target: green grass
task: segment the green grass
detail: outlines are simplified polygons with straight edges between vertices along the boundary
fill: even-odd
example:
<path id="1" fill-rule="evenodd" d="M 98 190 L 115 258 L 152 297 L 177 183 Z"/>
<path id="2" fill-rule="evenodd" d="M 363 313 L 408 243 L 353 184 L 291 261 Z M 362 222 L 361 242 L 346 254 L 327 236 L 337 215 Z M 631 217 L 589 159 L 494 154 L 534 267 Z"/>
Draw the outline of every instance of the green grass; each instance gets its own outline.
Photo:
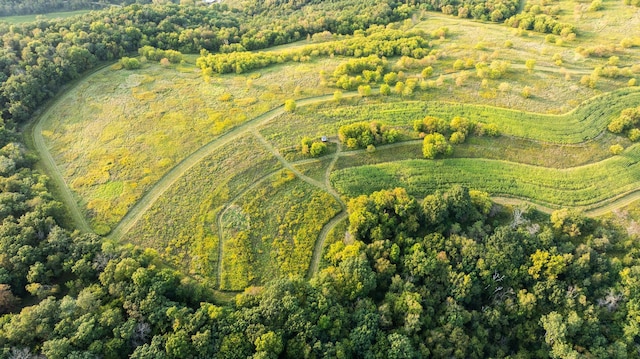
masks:
<path id="1" fill-rule="evenodd" d="M 203 80 L 195 66 L 187 64 L 167 68 L 149 63 L 141 70 L 131 71 L 108 68 L 85 79 L 61 98 L 43 120 L 43 136 L 66 182 L 83 201 L 82 205 L 94 226 L 113 227 L 136 201 L 165 173 L 184 158 L 208 142 L 217 138 L 236 126 L 282 104 L 286 98 L 308 97 L 330 91 L 319 86 L 317 72 L 338 60 L 327 59 L 313 63 L 283 65 L 242 76 L 228 75 L 212 78 L 208 83 Z M 117 192 L 108 189 L 112 182 L 122 183 L 122 190 Z M 280 78 L 283 71 L 296 74 L 285 79 Z M 220 100 L 224 95 L 230 95 L 227 101 Z"/>
<path id="2" fill-rule="evenodd" d="M 224 240 L 221 281 L 221 289 L 232 290 L 243 289 L 249 285 L 263 283 L 270 278 L 289 274 L 304 275 L 308 270 L 315 242 L 324 224 L 340 211 L 340 206 L 332 196 L 296 178 L 294 174 L 286 170 L 272 176 L 269 180 L 250 190 L 225 211 L 222 217 Z M 249 236 L 244 242 L 236 240 L 243 235 Z"/>
<path id="3" fill-rule="evenodd" d="M 199 163 L 182 176 L 178 182 L 162 195 L 159 199 L 125 237 L 125 240 L 143 246 L 157 249 L 167 260 L 191 274 L 214 281 L 217 275 L 219 240 L 217 217 L 228 201 L 240 194 L 254 182 L 281 167 L 276 159 L 268 152 L 251 136 L 246 136 L 237 140 L 234 144 L 220 150 Z"/>
<path id="4" fill-rule="evenodd" d="M 61 19 L 84 14 L 89 12 L 92 10 L 75 10 L 77 11 L 57 12 L 43 14 L 21 15 L 0 17 L 0 22 L 6 22 L 12 24 L 16 24 L 30 22 L 40 19 L 52 20 L 53 19 Z"/>
<path id="5" fill-rule="evenodd" d="M 300 172 L 307 176 L 320 182 L 324 182 L 327 168 L 332 160 L 332 158 L 325 156 L 312 161 L 313 162 L 305 162 L 298 164 L 294 165 Z"/>
<path id="6" fill-rule="evenodd" d="M 339 242 L 345 242 L 345 237 L 348 230 L 349 223 L 347 218 L 341 221 L 335 226 L 331 229 L 327 236 L 326 240 L 324 244 L 322 257 L 319 268 L 325 268 L 330 264 L 326 259 L 330 249 L 333 244 Z"/>
<path id="7" fill-rule="evenodd" d="M 564 144 L 580 143 L 594 138 L 603 132 L 610 120 L 618 115 L 625 108 L 636 106 L 640 101 L 640 87 L 625 88 L 590 99 L 566 114 L 558 115 L 551 115 L 507 109 L 492 106 L 434 101 L 425 102 L 411 101 L 404 101 L 393 103 L 376 103 L 376 99 L 370 98 L 357 103 L 340 106 L 329 103 L 303 109 L 293 114 L 284 114 L 271 126 L 263 130 L 265 136 L 283 147 L 292 145 L 306 133 L 312 136 L 317 136 L 322 134 L 335 135 L 340 126 L 350 123 L 373 120 L 403 129 L 410 133 L 413 122 L 428 115 L 449 120 L 456 116 L 462 116 L 476 122 L 497 124 L 500 132 L 507 135 L 540 141 Z M 380 101 L 389 101 L 383 97 Z"/>
<path id="8" fill-rule="evenodd" d="M 558 207 L 565 206 L 590 208 L 595 207 L 615 197 L 637 190 L 637 183 L 640 179 L 640 145 L 634 145 L 620 155 L 592 164 L 566 169 L 553 169 L 495 160 L 481 159 L 410 160 L 344 169 L 332 173 L 332 183 L 339 192 L 347 196 L 352 197 L 383 189 L 390 189 L 396 187 L 404 187 L 412 194 L 421 197 L 438 189 L 445 189 L 457 183 L 495 195 L 504 195 L 530 199 L 533 201 Z"/>
<path id="9" fill-rule="evenodd" d="M 545 42 L 545 35 L 510 30 L 499 24 L 488 24 L 432 13 L 415 26 L 429 32 L 445 25 L 451 30 L 446 39 L 431 39 L 432 54 L 420 60 L 388 58 L 390 69 L 420 81 L 420 71 L 429 64 L 435 71 L 429 82 L 443 75 L 443 82 L 430 89 L 415 88 L 414 94 L 345 98 L 337 102 L 313 97 L 334 94 L 332 71 L 348 58 L 322 56 L 309 62 L 281 64 L 242 74 L 215 75 L 205 79 L 194 65 L 197 55 L 185 56 L 186 63 L 164 67 L 147 61 L 141 70 L 130 71 L 107 68 L 84 79 L 55 103 L 44 120 L 43 135 L 60 171 L 95 228 L 107 233 L 133 208 L 117 230 L 128 231 L 121 240 L 157 250 L 168 263 L 223 290 L 239 290 L 281 275 L 306 273 L 312 258 L 345 238 L 347 220 L 341 221 L 328 232 L 323 248 L 313 248 L 324 227 L 342 207 L 324 186 L 326 173 L 339 146 L 330 142 L 328 155 L 314 160 L 296 150 L 303 136 L 329 136 L 335 141 L 339 126 L 361 121 L 378 121 L 399 129 L 403 140 L 414 140 L 376 148 L 375 152 L 353 151 L 340 152 L 331 177 L 332 186 L 347 197 L 400 186 L 419 196 L 459 183 L 497 195 L 527 199 L 552 207 L 569 206 L 589 208 L 601 205 L 621 206 L 615 199 L 636 189 L 640 174 L 640 145 L 633 145 L 626 139 L 603 132 L 609 120 L 625 108 L 640 104 L 640 88 L 626 88 L 627 78 L 599 79 L 595 89 L 579 84 L 580 77 L 605 64 L 608 58 L 582 56 L 577 48 L 614 45 L 630 35 L 624 24 L 636 24 L 637 17 L 619 3 L 606 3 L 604 12 L 581 14 L 578 39 L 558 45 Z M 503 135 L 496 138 L 470 136 L 465 144 L 457 145 L 451 159 L 423 161 L 421 142 L 412 124 L 428 115 L 450 119 L 459 115 L 481 123 L 496 123 Z M 482 83 L 470 66 L 468 79 L 457 85 L 453 63 L 458 59 L 471 59 L 474 63 L 504 60 L 513 64 L 505 76 Z M 639 48 L 613 48 L 622 66 L 634 66 L 640 53 Z M 297 109 L 268 121 L 275 112 L 266 113 L 290 98 L 299 100 Z M 269 150 L 271 144 L 279 151 L 283 162 L 288 162 L 307 177 L 296 178 Z M 288 51 L 309 45 L 306 40 L 266 50 Z M 628 148 L 621 156 L 611 156 L 608 147 L 618 142 Z M 563 21 L 571 22 L 573 4 L 561 3 Z M 527 59 L 536 59 L 536 68 L 530 75 L 523 66 Z M 258 130 L 270 144 L 263 144 L 246 132 Z M 198 151 L 208 144 L 207 157 L 196 164 Z M 532 87 L 533 96 L 525 99 L 520 93 L 525 86 Z M 552 58 L 557 53 L 563 58 L 559 66 Z M 508 90 L 498 90 L 502 82 L 510 84 Z M 639 79 L 640 65 L 634 75 Z"/>
<path id="10" fill-rule="evenodd" d="M 609 149 L 611 145 L 619 143 L 626 147 L 632 143 L 626 139 L 609 133 L 605 133 L 596 140 L 574 145 L 568 145 L 549 143 L 540 143 L 525 139 L 507 136 L 487 137 L 469 136 L 465 143 L 454 146 L 453 158 L 481 158 L 501 160 L 544 167 L 557 168 L 569 168 L 603 160 L 611 156 Z M 422 146 L 422 140 L 415 140 L 397 143 L 391 146 L 379 146 L 373 154 L 363 151 L 344 152 L 335 165 L 336 170 L 353 167 L 411 159 L 423 159 Z"/>

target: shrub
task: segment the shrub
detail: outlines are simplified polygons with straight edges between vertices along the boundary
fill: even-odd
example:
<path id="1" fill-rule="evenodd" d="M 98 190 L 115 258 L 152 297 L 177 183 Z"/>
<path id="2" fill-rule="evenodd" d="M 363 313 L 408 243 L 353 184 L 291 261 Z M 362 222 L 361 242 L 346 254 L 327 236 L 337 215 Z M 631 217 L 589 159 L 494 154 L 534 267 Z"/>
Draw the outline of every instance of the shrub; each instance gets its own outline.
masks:
<path id="1" fill-rule="evenodd" d="M 387 96 L 391 93 L 391 89 L 389 85 L 385 84 L 382 84 L 380 87 L 380 94 L 386 96 Z"/>
<path id="2" fill-rule="evenodd" d="M 615 144 L 615 145 L 610 146 L 609 151 L 610 149 L 610 153 L 614 155 L 618 155 L 623 152 L 624 148 L 623 146 L 619 144 Z"/>
<path id="3" fill-rule="evenodd" d="M 394 72 L 390 72 L 385 75 L 384 75 L 383 79 L 384 83 L 391 86 L 395 85 L 398 80 L 398 74 Z"/>
<path id="4" fill-rule="evenodd" d="M 622 111 L 619 117 L 616 118 L 611 121 L 608 126 L 608 130 L 613 133 L 621 133 L 626 130 L 632 128 L 636 126 L 640 123 L 640 107 L 636 108 L 628 108 Z"/>
<path id="5" fill-rule="evenodd" d="M 499 131 L 497 124 L 493 123 L 488 124 L 484 125 L 484 131 L 486 135 L 494 137 L 499 135 L 500 134 Z"/>
<path id="6" fill-rule="evenodd" d="M 123 57 L 120 61 L 124 68 L 128 70 L 132 70 L 141 68 L 141 64 L 139 60 L 135 58 Z"/>
<path id="7" fill-rule="evenodd" d="M 343 93 L 339 90 L 336 90 L 333 95 L 333 97 L 334 101 L 339 102 L 342 98 Z"/>
<path id="8" fill-rule="evenodd" d="M 289 99 L 285 101 L 284 106 L 284 110 L 287 112 L 294 112 L 297 106 L 295 100 L 291 99 Z"/>
<path id="9" fill-rule="evenodd" d="M 339 139 L 351 149 L 358 148 L 366 148 L 370 145 L 386 143 L 392 143 L 396 142 L 399 135 L 397 130 L 387 127 L 377 122 L 365 123 L 367 122 L 358 122 L 351 124 L 341 126 L 338 131 Z"/>
<path id="10" fill-rule="evenodd" d="M 435 133 L 431 134 L 427 134 L 424 138 L 423 143 L 423 156 L 428 159 L 433 159 L 439 154 L 443 154 L 447 155 L 451 154 L 453 150 L 452 146 L 448 143 L 443 135 L 439 133 Z"/>
<path id="11" fill-rule="evenodd" d="M 421 76 L 424 78 L 430 77 L 433 73 L 433 68 L 431 66 L 427 66 L 429 67 L 424 68 L 421 73 Z"/>
<path id="12" fill-rule="evenodd" d="M 308 154 L 310 151 L 310 149 L 314 141 L 310 137 L 306 136 L 302 138 L 301 143 L 301 152 L 304 154 Z"/>
<path id="13" fill-rule="evenodd" d="M 460 132 L 465 135 L 472 129 L 473 125 L 469 120 L 463 117 L 455 116 L 451 121 L 449 125 L 450 129 L 454 131 Z"/>
<path id="14" fill-rule="evenodd" d="M 325 143 L 321 142 L 313 142 L 310 148 L 309 154 L 313 157 L 317 157 L 321 156 L 326 153 L 327 149 L 327 145 Z"/>
<path id="15" fill-rule="evenodd" d="M 593 0 L 590 5 L 588 9 L 588 11 L 593 12 L 603 9 L 603 7 L 602 0 Z"/>
<path id="16" fill-rule="evenodd" d="M 449 141 L 452 144 L 459 144 L 464 142 L 466 138 L 465 133 L 458 131 L 451 133 L 451 135 Z"/>
<path id="17" fill-rule="evenodd" d="M 365 97 L 370 96 L 372 92 L 371 89 L 372 88 L 368 85 L 362 85 L 358 86 L 358 92 L 360 96 Z"/>

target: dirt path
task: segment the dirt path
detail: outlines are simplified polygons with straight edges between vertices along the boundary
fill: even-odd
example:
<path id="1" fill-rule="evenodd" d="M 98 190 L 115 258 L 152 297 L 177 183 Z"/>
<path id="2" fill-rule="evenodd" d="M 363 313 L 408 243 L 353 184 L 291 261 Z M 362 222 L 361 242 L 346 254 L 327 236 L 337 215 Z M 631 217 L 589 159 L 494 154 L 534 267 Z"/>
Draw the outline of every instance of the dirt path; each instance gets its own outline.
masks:
<path id="1" fill-rule="evenodd" d="M 354 151 L 342 152 L 340 146 L 327 170 L 324 183 L 318 181 L 304 175 L 283 158 L 276 149 L 257 132 L 257 128 L 267 123 L 284 112 L 284 106 L 279 106 L 242 124 L 216 139 L 209 142 L 185 158 L 160 178 L 140 199 L 127 213 L 109 235 L 110 238 L 119 239 L 133 227 L 142 216 L 168 188 L 172 186 L 185 172 L 216 150 L 230 143 L 239 137 L 252 132 L 261 140 L 286 168 L 290 170 L 303 180 L 331 194 L 345 208 L 339 194 L 331 187 L 328 175 L 331 171 L 338 157 L 354 155 L 365 151 Z M 40 156 L 42 164 L 60 194 L 61 199 L 66 206 L 72 219 L 80 230 L 91 233 L 91 228 L 78 203 L 47 148 L 42 133 L 43 123 L 56 103 L 66 97 L 63 93 L 57 100 L 52 102 L 45 111 L 32 126 L 27 128 L 27 137 Z M 297 100 L 298 107 L 325 102 L 333 100 L 333 95 L 325 95 L 305 99 Z M 605 208 L 610 209 L 625 205 L 637 198 L 640 194 L 629 194 L 630 199 L 626 200 L 622 197 L 599 208 Z M 548 72 L 562 72 L 561 68 L 543 67 L 537 67 L 536 70 Z M 358 96 L 357 92 L 351 92 L 343 95 L 344 99 Z M 573 70 L 572 73 L 590 73 L 590 70 Z M 524 64 L 513 64 L 513 68 L 524 68 Z M 405 146 L 406 141 L 388 146 Z M 105 66 L 94 70 L 93 73 L 103 70 Z M 456 75 L 451 73 L 444 76 L 448 77 Z M 324 238 L 318 238 L 321 243 Z M 314 249 L 314 259 L 316 254 Z"/>
<path id="2" fill-rule="evenodd" d="M 235 197 L 226 202 L 222 210 L 218 214 L 216 219 L 216 223 L 218 230 L 218 239 L 219 243 L 218 248 L 218 253 L 217 272 L 216 271 L 218 287 L 221 285 L 222 262 L 223 256 L 223 239 L 224 235 L 223 228 L 223 224 L 222 220 L 228 209 L 236 202 L 248 192 L 255 188 L 267 180 L 275 174 L 282 170 L 280 169 L 266 174 L 254 182 L 249 186 L 236 195 Z"/>
<path id="3" fill-rule="evenodd" d="M 337 198 L 342 208 L 342 210 L 337 215 L 324 225 L 315 243 L 307 275 L 307 278 L 311 278 L 318 271 L 323 251 L 328 233 L 339 223 L 348 216 L 346 204 L 332 186 L 330 182 L 330 175 L 334 168 L 337 161 L 342 153 L 342 146 L 339 140 L 337 142 L 337 149 L 330 164 L 326 168 L 324 177 L 325 181 L 325 186 L 330 194 Z"/>
<path id="4" fill-rule="evenodd" d="M 109 237 L 118 240 L 133 227 L 133 226 L 163 193 L 169 188 L 188 170 L 216 150 L 238 138 L 249 133 L 272 120 L 276 117 L 284 113 L 284 106 L 282 105 L 250 120 L 242 124 L 230 131 L 204 145 L 181 161 L 169 171 L 145 193 L 142 197 L 128 212 L 114 229 L 110 232 Z M 324 95 L 300 100 L 296 101 L 299 107 L 328 101 L 333 99 L 333 95 Z M 345 98 L 358 96 L 357 92 L 343 95 Z"/>
<path id="5" fill-rule="evenodd" d="M 41 164 L 45 167 L 46 171 L 57 189 L 62 201 L 67 208 L 72 220 L 81 232 L 93 232 L 85 217 L 78 207 L 77 202 L 72 193 L 68 185 L 65 181 L 51 154 L 47 149 L 42 134 L 42 121 L 38 121 L 34 127 L 32 134 L 32 139 L 33 143 L 40 155 Z M 51 110 L 48 108 L 45 115 Z"/>
<path id="6" fill-rule="evenodd" d="M 323 227 L 316 241 L 307 275 L 308 279 L 312 277 L 316 274 L 319 268 L 320 263 L 325 242 L 328 235 L 331 230 L 339 223 L 346 218 L 348 214 L 346 210 L 344 210 L 334 217 L 327 223 Z"/>
<path id="7" fill-rule="evenodd" d="M 318 237 L 315 242 L 314 248 L 307 276 L 310 277 L 317 272 L 326 238 L 330 230 L 346 216 L 346 204 L 338 193 L 332 187 L 329 180 L 329 176 L 338 158 L 342 148 L 340 143 L 338 142 L 336 151 L 331 162 L 325 171 L 325 181 L 322 183 L 303 174 L 281 155 L 278 150 L 273 147 L 257 130 L 252 130 L 253 133 L 268 151 L 272 153 L 283 165 L 286 168 L 294 173 L 297 177 L 306 182 L 321 189 L 334 197 L 341 207 L 341 211 L 327 223 L 323 227 Z"/>
<path id="8" fill-rule="evenodd" d="M 591 217 L 598 217 L 611 212 L 616 209 L 622 208 L 640 199 L 640 188 L 620 195 L 616 197 L 604 200 L 585 207 L 567 207 L 567 208 L 580 210 L 585 215 Z M 542 212 L 549 214 L 558 209 L 563 207 L 545 203 L 538 203 L 522 198 L 496 196 L 492 196 L 492 200 L 496 203 L 500 204 L 513 206 L 522 205 L 530 205 Z"/>
<path id="9" fill-rule="evenodd" d="M 79 79 L 65 86 L 64 90 L 47 104 L 44 111 L 38 115 L 36 120 L 30 124 L 26 126 L 24 130 L 26 143 L 35 149 L 39 156 L 39 162 L 44 168 L 45 173 L 48 175 L 57 191 L 56 191 L 66 208 L 71 219 L 80 231 L 89 233 L 93 231 L 84 214 L 79 207 L 77 201 L 63 177 L 61 172 L 46 145 L 42 133 L 43 123 L 49 116 L 53 108 L 61 101 L 65 99 L 69 96 L 69 91 L 81 80 Z M 88 72 L 82 77 L 82 79 L 107 69 L 112 63 L 109 63 L 98 67 Z"/>

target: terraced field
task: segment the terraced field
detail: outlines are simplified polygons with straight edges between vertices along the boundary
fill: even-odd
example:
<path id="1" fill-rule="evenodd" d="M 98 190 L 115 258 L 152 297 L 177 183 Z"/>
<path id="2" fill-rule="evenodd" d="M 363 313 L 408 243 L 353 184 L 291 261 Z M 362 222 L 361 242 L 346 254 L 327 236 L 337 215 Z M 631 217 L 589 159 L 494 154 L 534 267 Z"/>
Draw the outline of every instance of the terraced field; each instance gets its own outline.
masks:
<path id="1" fill-rule="evenodd" d="M 409 160 L 350 168 L 337 171 L 332 174 L 332 182 L 338 191 L 349 197 L 353 197 L 379 190 L 405 187 L 411 194 L 422 197 L 439 189 L 445 189 L 456 183 L 491 193 L 497 196 L 510 196 L 528 200 L 556 208 L 565 207 L 574 207 L 586 210 L 602 206 L 614 199 L 639 191 L 640 169 L 640 146 L 635 145 L 619 155 L 596 163 L 565 169 L 558 169 L 527 165 L 497 160 L 456 158 L 436 161 L 422 160 Z"/>
<path id="2" fill-rule="evenodd" d="M 501 43 L 487 43 L 479 50 L 465 41 L 463 33 L 484 25 L 431 15 L 416 27 L 431 31 L 437 24 L 453 26 L 451 38 L 432 39 L 433 58 L 411 67 L 400 57 L 388 59 L 389 70 L 396 70 L 408 82 L 423 83 L 410 93 L 397 90 L 382 96 L 378 80 L 369 93 L 343 90 L 334 96 L 338 86 L 330 74 L 350 57 L 330 56 L 300 63 L 284 63 L 246 73 L 202 77 L 190 57 L 189 62 L 169 67 L 148 63 L 141 70 L 129 71 L 108 67 L 88 77 L 65 94 L 43 114 L 33 128 L 34 143 L 80 228 L 156 250 L 171 264 L 221 290 L 241 290 L 278 275 L 312 275 L 322 266 L 322 255 L 328 244 L 343 239 L 346 226 L 346 204 L 350 198 L 382 189 L 404 187 L 413 195 L 422 196 L 458 183 L 490 193 L 498 202 L 509 205 L 532 203 L 544 212 L 563 207 L 579 208 L 594 216 L 623 207 L 640 198 L 640 146 L 605 131 L 607 124 L 625 108 L 640 106 L 640 88 L 628 85 L 628 78 L 601 79 L 595 88 L 579 85 L 577 76 L 590 74 L 602 59 L 572 60 L 565 56 L 569 69 L 559 67 L 549 60 L 549 50 L 532 50 L 533 45 L 546 48 L 557 45 L 540 45 L 541 35 L 518 38 L 515 47 L 501 51 Z M 480 124 L 497 124 L 501 137 L 469 137 L 464 144 L 456 145 L 451 159 L 423 160 L 419 133 L 413 130 L 413 122 L 427 116 L 450 120 L 458 115 Z M 401 142 L 366 150 L 346 150 L 337 138 L 339 126 L 362 121 L 377 121 L 398 130 Z M 488 62 L 497 59 L 514 62 L 504 78 L 485 81 L 472 75 L 473 68 L 453 70 L 454 57 L 441 52 Z M 329 138 L 329 152 L 318 159 L 300 152 L 300 141 L 304 136 Z M 638 49 L 625 50 L 622 67 L 638 78 L 632 64 Z M 536 58 L 540 65 L 532 74 L 525 73 L 524 56 Z M 612 155 L 608 148 L 618 143 L 627 148 L 620 154 Z M 420 70 L 429 62 L 434 73 L 423 77 Z M 534 90 L 533 97 L 518 94 L 526 86 Z M 282 104 L 289 99 L 297 100 L 293 111 Z M 293 51 L 299 46 L 294 44 L 271 51 Z M 490 25 L 494 32 L 504 28 L 499 25 Z"/>

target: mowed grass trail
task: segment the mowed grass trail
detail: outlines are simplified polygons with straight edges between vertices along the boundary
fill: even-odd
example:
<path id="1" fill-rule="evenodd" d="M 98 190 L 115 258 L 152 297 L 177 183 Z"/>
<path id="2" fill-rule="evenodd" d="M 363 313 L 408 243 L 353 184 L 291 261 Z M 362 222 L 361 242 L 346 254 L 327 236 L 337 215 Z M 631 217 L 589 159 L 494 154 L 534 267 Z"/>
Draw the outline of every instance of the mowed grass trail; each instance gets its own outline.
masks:
<path id="1" fill-rule="evenodd" d="M 289 64 L 246 75 L 226 75 L 205 81 L 196 67 L 189 63 L 167 67 L 149 63 L 137 71 L 118 70 L 107 68 L 87 78 L 59 99 L 40 120 L 44 141 L 64 180 L 81 200 L 79 206 L 88 218 L 94 230 L 101 234 L 108 233 L 143 195 L 174 166 L 203 146 L 244 123 L 281 105 L 285 99 L 322 95 L 325 90 L 319 89 L 317 71 L 339 60 L 327 59 L 315 63 Z M 290 71 L 297 74 L 283 81 L 276 81 L 282 71 Z M 295 91 L 301 85 L 305 90 Z"/>
<path id="2" fill-rule="evenodd" d="M 640 87 L 625 88 L 589 99 L 567 113 L 558 115 L 528 112 L 485 105 L 455 103 L 440 101 L 396 101 L 384 98 L 373 98 L 352 103 L 340 104 L 330 102 L 311 107 L 301 109 L 295 113 L 284 113 L 268 127 L 263 129 L 266 138 L 278 143 L 281 148 L 295 145 L 303 135 L 335 135 L 341 125 L 362 121 L 375 121 L 412 131 L 413 121 L 422 119 L 426 116 L 434 116 L 448 121 L 457 115 L 475 122 L 497 124 L 501 134 L 547 143 L 566 144 L 577 144 L 593 139 L 603 132 L 611 119 L 617 117 L 623 109 L 640 105 Z"/>
<path id="3" fill-rule="evenodd" d="M 459 184 L 500 196 L 512 196 L 555 207 L 580 207 L 584 209 L 597 208 L 640 189 L 640 145 L 635 145 L 621 154 L 596 163 L 567 169 L 546 168 L 496 160 L 478 159 L 410 160 L 343 169 L 332 173 L 332 183 L 339 192 L 349 197 L 353 197 L 379 190 L 403 187 L 414 195 L 422 197 L 438 189 L 445 189 L 455 184 Z"/>

